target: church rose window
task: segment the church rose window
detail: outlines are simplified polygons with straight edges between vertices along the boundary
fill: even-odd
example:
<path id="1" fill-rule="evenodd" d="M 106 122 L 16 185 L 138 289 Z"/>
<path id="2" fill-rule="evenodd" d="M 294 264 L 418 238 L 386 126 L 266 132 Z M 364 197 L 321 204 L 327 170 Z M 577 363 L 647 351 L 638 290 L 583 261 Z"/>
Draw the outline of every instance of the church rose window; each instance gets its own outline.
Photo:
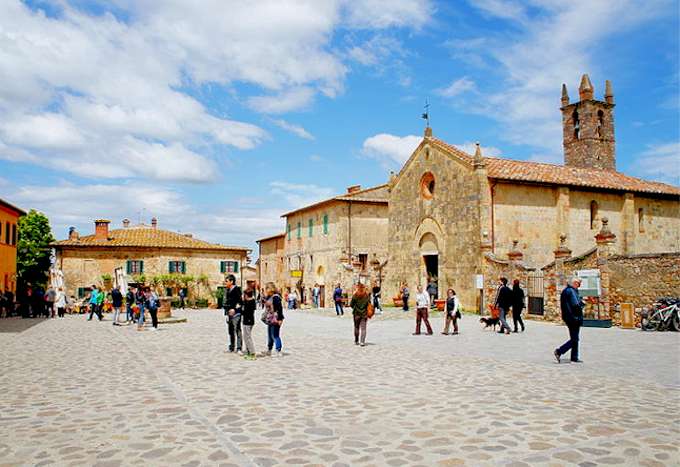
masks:
<path id="1" fill-rule="evenodd" d="M 425 199 L 431 199 L 434 197 L 435 185 L 435 180 L 433 175 L 431 172 L 427 172 L 422 176 L 420 184 L 420 190 L 421 196 Z"/>

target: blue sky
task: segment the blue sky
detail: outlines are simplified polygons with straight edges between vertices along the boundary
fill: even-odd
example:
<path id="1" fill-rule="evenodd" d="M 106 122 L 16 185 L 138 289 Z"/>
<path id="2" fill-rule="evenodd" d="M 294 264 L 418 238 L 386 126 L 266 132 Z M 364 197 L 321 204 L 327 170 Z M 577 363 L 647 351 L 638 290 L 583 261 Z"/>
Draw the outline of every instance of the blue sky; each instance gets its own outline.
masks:
<path id="1" fill-rule="evenodd" d="M 631 175 L 678 184 L 680 160 L 679 30 L 678 1 L 621 1 L 489 0 L 448 2 L 431 0 L 362 0 L 229 2 L 220 0 L 195 2 L 149 0 L 5 1 L 0 6 L 0 196 L 21 207 L 41 210 L 50 217 L 56 237 L 64 238 L 69 225 L 91 234 L 93 218 L 110 217 L 115 228 L 125 216 L 135 222 L 156 216 L 162 228 L 193 233 L 201 238 L 226 244 L 254 245 L 254 239 L 284 230 L 281 212 L 342 192 L 349 185 L 369 186 L 386 182 L 390 170 L 398 170 L 420 139 L 425 125 L 419 114 L 428 98 L 434 136 L 468 150 L 478 140 L 486 155 L 561 163 L 560 84 L 566 83 L 573 102 L 581 74 L 588 72 L 601 100 L 606 78 L 614 85 L 618 169 Z"/>

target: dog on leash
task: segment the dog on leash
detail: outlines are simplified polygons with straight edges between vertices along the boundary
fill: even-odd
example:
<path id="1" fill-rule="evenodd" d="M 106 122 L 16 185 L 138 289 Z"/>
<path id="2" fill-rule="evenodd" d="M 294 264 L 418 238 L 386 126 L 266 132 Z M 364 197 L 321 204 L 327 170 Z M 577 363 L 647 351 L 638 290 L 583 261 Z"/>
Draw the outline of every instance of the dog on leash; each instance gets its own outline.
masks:
<path id="1" fill-rule="evenodd" d="M 490 327 L 495 331 L 496 330 L 496 326 L 500 325 L 500 319 L 496 317 L 481 317 L 479 321 L 479 322 L 485 324 L 484 329 L 486 329 Z"/>

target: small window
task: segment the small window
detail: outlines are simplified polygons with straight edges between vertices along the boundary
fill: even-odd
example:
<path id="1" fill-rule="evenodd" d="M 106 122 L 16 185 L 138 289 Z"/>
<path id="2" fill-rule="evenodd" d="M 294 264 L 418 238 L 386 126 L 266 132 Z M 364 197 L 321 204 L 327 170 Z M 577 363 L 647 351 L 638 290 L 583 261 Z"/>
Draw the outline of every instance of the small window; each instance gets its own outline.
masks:
<path id="1" fill-rule="evenodd" d="M 599 207 L 597 202 L 593 200 L 590 204 L 590 228 L 591 230 L 596 228 L 596 223 L 598 215 Z"/>
<path id="2" fill-rule="evenodd" d="M 573 118 L 574 138 L 579 140 L 580 136 L 580 123 L 578 111 L 575 107 L 572 117 Z"/>
<path id="3" fill-rule="evenodd" d="M 420 189 L 421 197 L 427 200 L 431 200 L 434 196 L 435 190 L 435 178 L 431 172 L 426 172 L 422 177 L 420 183 Z"/>
<path id="4" fill-rule="evenodd" d="M 313 219 L 309 219 L 308 224 L 308 236 L 311 237 L 313 236 Z"/>
<path id="5" fill-rule="evenodd" d="M 600 109 L 597 114 L 598 118 L 597 127 L 597 133 L 598 137 L 602 137 L 602 130 L 604 123 L 604 112 Z"/>
<path id="6" fill-rule="evenodd" d="M 288 240 L 291 240 L 291 225 L 289 224 L 287 224 L 287 236 Z"/>
<path id="7" fill-rule="evenodd" d="M 127 274 L 130 275 L 141 274 L 144 272 L 143 261 L 135 260 L 128 260 L 127 263 Z"/>
<path id="8" fill-rule="evenodd" d="M 220 264 L 220 269 L 221 273 L 238 273 L 239 271 L 239 262 L 237 261 L 221 261 Z"/>
<path id="9" fill-rule="evenodd" d="M 17 228 L 16 224 L 12 224 L 12 245 L 16 245 L 17 243 Z"/>
<path id="10" fill-rule="evenodd" d="M 176 273 L 186 274 L 186 262 L 184 261 L 170 261 L 169 263 L 169 267 L 168 269 L 170 274 Z"/>
<path id="11" fill-rule="evenodd" d="M 645 223 L 644 213 L 644 209 L 639 207 L 638 212 L 638 224 L 640 234 L 645 232 L 644 221 Z"/>
<path id="12" fill-rule="evenodd" d="M 327 214 L 324 214 L 323 219 L 323 231 L 324 235 L 327 235 L 329 231 L 329 225 L 328 227 L 329 222 L 329 218 Z"/>
<path id="13" fill-rule="evenodd" d="M 301 222 L 298 222 L 297 225 L 297 236 L 296 234 L 297 239 L 301 239 L 302 238 L 301 227 Z"/>
<path id="14" fill-rule="evenodd" d="M 368 254 L 359 254 L 359 261 L 361 265 L 361 271 L 365 271 L 367 267 L 368 261 Z"/>
<path id="15" fill-rule="evenodd" d="M 166 293 L 164 294 L 168 297 L 172 297 L 173 295 L 173 289 L 170 287 L 166 287 L 165 291 Z"/>
<path id="16" fill-rule="evenodd" d="M 84 287 L 79 287 L 77 290 L 77 298 L 80 299 L 84 298 L 86 295 L 86 288 Z"/>
<path id="17" fill-rule="evenodd" d="M 10 223 L 8 222 L 6 222 L 5 237 L 5 243 L 9 245 L 11 245 L 11 236 Z"/>

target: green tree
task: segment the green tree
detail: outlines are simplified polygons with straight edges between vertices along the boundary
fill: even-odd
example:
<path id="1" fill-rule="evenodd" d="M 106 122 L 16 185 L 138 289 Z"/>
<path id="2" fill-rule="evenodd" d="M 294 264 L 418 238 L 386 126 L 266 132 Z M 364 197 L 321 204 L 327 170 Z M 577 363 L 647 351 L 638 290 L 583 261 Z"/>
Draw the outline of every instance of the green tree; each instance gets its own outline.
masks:
<path id="1" fill-rule="evenodd" d="M 45 286 L 50 265 L 50 243 L 54 241 L 48 217 L 32 208 L 28 214 L 19 218 L 18 223 L 17 268 L 17 275 L 20 282 L 24 284 L 31 283 Z"/>

